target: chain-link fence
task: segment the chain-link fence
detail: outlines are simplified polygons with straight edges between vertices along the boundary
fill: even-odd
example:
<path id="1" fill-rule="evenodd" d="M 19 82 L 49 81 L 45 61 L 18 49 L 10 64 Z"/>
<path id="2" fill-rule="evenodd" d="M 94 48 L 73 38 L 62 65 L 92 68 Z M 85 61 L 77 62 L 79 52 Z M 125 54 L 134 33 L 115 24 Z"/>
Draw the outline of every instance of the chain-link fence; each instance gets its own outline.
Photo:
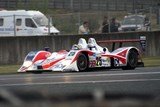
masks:
<path id="1" fill-rule="evenodd" d="M 91 33 L 101 33 L 100 30 L 101 26 L 102 28 L 102 23 L 105 16 L 108 18 L 108 21 L 112 19 L 112 18 L 116 18 L 117 22 L 121 23 L 121 22 L 128 13 L 126 12 L 106 12 L 102 11 L 104 12 L 82 12 L 66 14 L 58 14 L 52 15 L 53 21 L 54 26 L 60 30 L 61 32 L 61 34 L 76 34 L 78 33 L 78 29 L 81 24 L 85 21 L 88 21 L 89 23 L 90 34 Z M 151 25 L 152 30 L 158 30 L 158 26 L 156 20 L 157 22 L 156 16 L 157 15 L 149 12 L 146 12 L 144 15 L 150 19 Z"/>
<path id="2" fill-rule="evenodd" d="M 160 20 L 158 16 L 158 9 L 160 4 L 160 0 L 109 0 L 0 0 L 0 8 L 11 9 L 22 9 L 31 10 L 31 9 L 40 11 L 47 15 L 52 17 L 54 26 L 60 30 L 61 34 L 77 34 L 78 32 L 78 28 L 84 21 L 88 21 L 91 32 L 92 33 L 97 33 L 99 28 L 102 26 L 103 17 L 106 16 L 110 19 L 114 16 L 118 21 L 122 21 L 122 20 L 126 14 L 127 16 L 128 12 L 130 12 L 134 13 L 138 11 L 140 11 L 149 17 L 151 21 L 151 23 L 153 30 L 158 29 L 158 27 L 157 23 L 159 22 L 158 19 Z M 63 9 L 62 12 L 56 9 Z"/>
<path id="3" fill-rule="evenodd" d="M 120 23 L 127 14 L 127 12 L 78 12 L 76 13 L 57 14 L 51 14 L 47 15 L 48 18 L 46 26 L 48 25 L 49 28 L 49 24 L 52 23 L 54 27 L 58 29 L 60 32 L 60 34 L 78 34 L 78 30 L 80 25 L 82 25 L 84 21 L 90 22 L 89 23 L 90 34 L 91 33 L 103 33 L 101 32 L 102 24 L 105 16 L 106 17 L 107 17 L 109 22 L 112 18 L 116 18 L 116 21 Z M 8 20 L 14 20 L 14 24 L 12 25 L 11 26 L 11 22 L 9 26 L 1 26 L 1 30 L 3 30 L 7 27 L 8 28 L 12 28 L 13 30 L 12 35 L 16 36 L 21 35 L 18 29 L 21 29 L 22 32 L 22 28 L 19 27 L 22 27 L 16 24 L 19 22 L 16 22 L 20 20 L 18 19 L 25 20 L 23 19 L 27 18 L 27 13 L 23 18 L 18 15 L 19 16 L 14 15 L 10 16 L 11 18 L 9 19 L 8 17 Z M 156 15 L 151 13 L 146 13 L 145 15 L 149 17 L 151 20 L 151 24 L 152 30 L 156 30 L 157 29 L 156 22 Z M 0 15 L 1 19 L 6 19 L 6 16 L 4 16 Z M 51 34 L 50 29 L 48 29 L 48 34 Z M 17 34 L 18 31 L 20 34 Z M 34 30 L 33 26 L 32 29 L 33 30 Z M 29 18 L 33 19 L 32 17 Z M 36 23 L 35 21 L 32 22 Z M 32 35 L 31 32 L 30 35 Z M 37 23 L 36 25 L 38 26 Z M 24 27 L 23 29 L 25 29 Z M 35 29 L 37 29 L 36 27 Z M 34 35 L 36 35 L 35 33 Z"/>
<path id="4" fill-rule="evenodd" d="M 160 1 L 158 0 L 0 0 L 0 7 L 2 8 L 11 9 L 15 8 L 32 9 L 40 9 L 46 11 L 48 10 L 46 9 L 56 9 L 54 8 L 63 9 L 69 9 L 75 11 L 95 10 L 102 11 L 133 11 L 136 9 L 145 9 L 149 7 L 157 7 L 160 3 Z"/>

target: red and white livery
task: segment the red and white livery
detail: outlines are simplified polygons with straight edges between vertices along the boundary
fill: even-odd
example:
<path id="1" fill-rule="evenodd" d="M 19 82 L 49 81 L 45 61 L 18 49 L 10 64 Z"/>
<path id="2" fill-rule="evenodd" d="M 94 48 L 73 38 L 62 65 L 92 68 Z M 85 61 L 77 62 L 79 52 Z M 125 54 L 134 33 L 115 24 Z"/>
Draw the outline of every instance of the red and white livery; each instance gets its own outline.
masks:
<path id="1" fill-rule="evenodd" d="M 34 52 L 30 52 L 26 57 L 22 66 L 18 71 L 19 72 L 34 71 L 38 72 L 39 71 L 48 71 L 46 70 L 55 71 L 84 71 L 90 68 L 103 67 L 105 67 L 116 68 L 116 67 L 124 69 L 124 70 L 129 69 L 135 69 L 139 60 L 140 56 L 141 56 L 139 50 L 135 47 L 122 47 L 117 49 L 112 52 L 109 52 L 109 51 L 106 47 L 104 48 L 98 45 L 95 39 L 90 37 L 87 44 L 86 39 L 80 38 L 78 44 L 74 44 L 69 52 L 62 50 L 58 52 L 54 52 L 51 54 L 50 52 L 44 51 Z"/>

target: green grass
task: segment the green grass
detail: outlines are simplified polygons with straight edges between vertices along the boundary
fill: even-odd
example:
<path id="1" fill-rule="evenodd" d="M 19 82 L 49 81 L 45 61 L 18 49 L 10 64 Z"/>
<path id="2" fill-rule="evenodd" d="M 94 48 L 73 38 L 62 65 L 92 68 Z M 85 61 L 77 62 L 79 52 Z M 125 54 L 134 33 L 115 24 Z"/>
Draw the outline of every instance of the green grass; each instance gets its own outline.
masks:
<path id="1" fill-rule="evenodd" d="M 17 73 L 17 71 L 20 67 L 20 65 L 0 65 L 0 74 L 10 74 Z"/>
<path id="2" fill-rule="evenodd" d="M 160 66 L 160 57 L 145 57 L 147 58 L 143 58 L 143 61 L 146 67 Z"/>
<path id="3" fill-rule="evenodd" d="M 17 73 L 17 71 L 20 67 L 20 65 L 0 65 L 0 74 L 13 74 Z M 151 67 L 160 66 L 160 57 L 145 57 L 147 58 L 143 58 L 143 60 L 145 67 Z"/>

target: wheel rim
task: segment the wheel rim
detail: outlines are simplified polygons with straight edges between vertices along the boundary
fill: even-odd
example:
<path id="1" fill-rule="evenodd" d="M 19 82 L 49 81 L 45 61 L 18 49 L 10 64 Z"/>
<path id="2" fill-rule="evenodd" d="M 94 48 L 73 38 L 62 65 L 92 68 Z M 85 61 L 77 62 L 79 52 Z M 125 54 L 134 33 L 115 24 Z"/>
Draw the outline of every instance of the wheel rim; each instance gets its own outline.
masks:
<path id="1" fill-rule="evenodd" d="M 80 71 L 82 71 L 86 69 L 87 67 L 87 60 L 85 55 L 80 55 L 77 61 L 77 64 Z"/>

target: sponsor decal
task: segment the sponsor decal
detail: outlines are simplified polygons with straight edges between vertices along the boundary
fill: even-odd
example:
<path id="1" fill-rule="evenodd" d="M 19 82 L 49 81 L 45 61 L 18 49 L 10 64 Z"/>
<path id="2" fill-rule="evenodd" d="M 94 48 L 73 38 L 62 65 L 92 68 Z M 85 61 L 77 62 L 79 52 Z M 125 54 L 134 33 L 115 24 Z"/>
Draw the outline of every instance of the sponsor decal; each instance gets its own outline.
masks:
<path id="1" fill-rule="evenodd" d="M 97 66 L 101 66 L 102 64 L 102 62 L 101 57 L 96 57 L 96 64 Z"/>
<path id="2" fill-rule="evenodd" d="M 89 63 L 90 67 L 96 67 L 96 60 L 91 60 Z"/>

